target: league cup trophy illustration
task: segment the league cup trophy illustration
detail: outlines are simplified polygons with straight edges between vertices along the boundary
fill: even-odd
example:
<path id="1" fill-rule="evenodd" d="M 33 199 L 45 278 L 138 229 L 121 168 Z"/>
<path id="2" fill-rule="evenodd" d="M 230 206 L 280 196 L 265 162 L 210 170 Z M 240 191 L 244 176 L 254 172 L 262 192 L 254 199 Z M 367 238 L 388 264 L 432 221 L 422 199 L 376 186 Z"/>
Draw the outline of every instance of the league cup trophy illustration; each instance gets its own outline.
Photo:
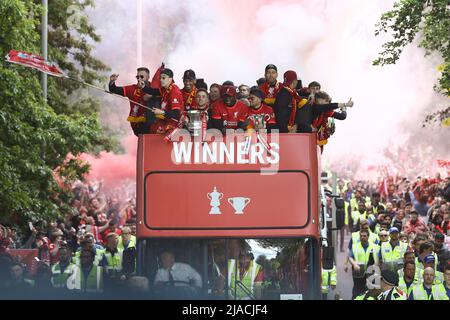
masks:
<path id="1" fill-rule="evenodd" d="M 246 206 L 250 203 L 250 198 L 240 197 L 236 197 L 232 198 L 228 198 L 228 202 L 232 205 L 235 210 L 235 214 L 243 214 L 243 211 Z"/>
<path id="2" fill-rule="evenodd" d="M 212 200 L 211 201 L 210 203 L 211 207 L 209 214 L 221 214 L 221 212 L 219 208 L 220 204 L 220 201 L 223 197 L 223 193 L 218 192 L 216 187 L 214 187 L 214 190 L 210 193 L 207 194 L 208 199 Z"/>

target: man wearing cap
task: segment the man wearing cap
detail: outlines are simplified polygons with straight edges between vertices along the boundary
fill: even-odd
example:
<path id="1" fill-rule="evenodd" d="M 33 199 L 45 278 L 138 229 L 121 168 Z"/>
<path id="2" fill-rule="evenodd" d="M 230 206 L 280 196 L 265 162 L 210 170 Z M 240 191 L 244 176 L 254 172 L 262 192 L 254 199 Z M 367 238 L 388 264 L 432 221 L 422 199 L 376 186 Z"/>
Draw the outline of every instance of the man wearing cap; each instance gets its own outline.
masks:
<path id="1" fill-rule="evenodd" d="M 246 121 L 249 109 L 243 102 L 236 100 L 236 87 L 229 85 L 223 85 L 221 89 L 221 100 L 219 100 L 212 105 L 212 121 L 213 127 L 219 130 L 223 131 L 227 129 L 237 129 L 239 128 L 244 129 L 244 122 Z"/>
<path id="2" fill-rule="evenodd" d="M 382 270 L 381 273 L 381 282 L 380 282 L 382 293 L 378 296 L 378 300 L 407 300 L 407 296 L 405 292 L 398 288 L 399 278 L 397 272 L 390 270 Z"/>
<path id="3" fill-rule="evenodd" d="M 113 74 L 110 76 L 109 89 L 110 92 L 126 97 L 130 100 L 130 112 L 127 121 L 129 121 L 132 129 L 135 135 L 145 132 L 147 128 L 144 128 L 143 125 L 146 121 L 146 109 L 134 103 L 145 104 L 145 103 L 151 95 L 159 96 L 159 89 L 151 88 L 149 82 L 150 72 L 148 68 L 144 67 L 137 68 L 136 80 L 137 78 L 137 84 L 128 85 L 123 87 L 116 86 L 115 82 L 119 76 L 118 74 Z"/>
<path id="4" fill-rule="evenodd" d="M 418 279 L 419 281 L 423 281 L 424 277 L 424 270 L 427 268 L 433 268 L 435 271 L 433 284 L 437 285 L 438 284 L 442 284 L 444 281 L 444 276 L 442 272 L 436 271 L 436 260 L 435 255 L 431 254 L 427 254 L 423 259 L 423 268 L 419 269 L 418 275 Z"/>
<path id="5" fill-rule="evenodd" d="M 408 262 L 404 262 L 403 268 L 401 273 L 400 275 L 400 270 L 398 271 L 399 277 L 399 287 L 402 291 L 406 292 L 408 296 L 409 296 L 414 287 L 414 286 L 418 284 L 418 280 L 416 276 L 416 269 L 414 261 L 406 261 Z"/>
<path id="6" fill-rule="evenodd" d="M 420 278 L 425 268 L 425 263 L 424 261 L 426 256 L 431 255 L 433 255 L 434 259 L 433 265 L 434 263 L 435 270 L 437 270 L 437 265 L 439 265 L 439 260 L 436 254 L 436 253 L 433 252 L 434 246 L 433 242 L 425 240 L 423 242 L 419 240 L 420 245 L 419 246 L 418 250 L 418 254 L 416 254 L 416 260 L 415 258 L 416 267 L 420 270 L 419 277 Z M 431 260 L 428 261 L 431 263 Z"/>
<path id="7" fill-rule="evenodd" d="M 195 85 L 196 81 L 196 75 L 194 71 L 190 69 L 184 72 L 183 79 L 184 87 L 181 91 L 183 96 L 184 105 L 184 109 L 186 110 L 190 110 L 195 104 L 195 98 L 197 93 L 197 89 Z"/>
<path id="8" fill-rule="evenodd" d="M 366 271 L 370 265 L 378 265 L 378 255 L 379 247 L 373 243 L 369 242 L 369 230 L 360 230 L 360 241 L 356 242 L 353 242 L 351 249 L 349 251 L 349 260 L 352 266 L 353 274 L 352 272 L 354 286 L 352 291 L 353 295 L 353 299 L 365 291 L 366 279 Z"/>
<path id="9" fill-rule="evenodd" d="M 401 268 L 401 264 L 403 263 L 403 259 L 404 255 L 408 248 L 407 244 L 399 241 L 399 230 L 395 227 L 391 227 L 389 231 L 390 240 L 389 242 L 385 242 L 381 244 L 380 258 L 382 269 L 390 269 L 396 272 Z"/>
<path id="10" fill-rule="evenodd" d="M 255 115 L 260 115 L 264 117 L 263 121 L 265 126 L 261 129 L 266 129 L 270 132 L 272 129 L 276 128 L 276 122 L 274 113 L 272 108 L 263 103 L 264 94 L 258 87 L 253 87 L 250 92 L 248 99 L 250 102 L 250 106 L 246 123 L 247 125 L 247 129 L 251 128 L 254 129 L 255 127 Z"/>
<path id="11" fill-rule="evenodd" d="M 435 275 L 435 271 L 433 267 L 428 267 L 424 269 L 423 279 L 423 283 L 420 283 L 413 287 L 413 289 L 410 294 L 408 300 L 449 300 L 445 288 L 442 284 L 438 284 L 434 285 Z"/>
<path id="12" fill-rule="evenodd" d="M 160 72 L 161 98 L 161 108 L 153 108 L 153 111 L 157 120 L 151 126 L 150 132 L 163 134 L 168 132 L 176 127 L 181 114 L 184 109 L 183 95 L 178 87 L 174 82 L 173 77 L 173 70 L 166 68 Z"/>
<path id="13" fill-rule="evenodd" d="M 265 82 L 259 86 L 264 95 L 264 103 L 270 106 L 274 105 L 278 92 L 281 90 L 282 86 L 277 80 L 278 75 L 277 71 L 277 67 L 273 64 L 268 64 L 265 69 Z"/>
<path id="14" fill-rule="evenodd" d="M 284 80 L 282 88 L 279 91 L 276 97 L 273 107 L 275 114 L 276 119 L 281 133 L 287 133 L 294 128 L 297 106 L 300 103 L 301 99 L 296 90 L 297 82 L 297 76 L 296 72 L 292 70 L 289 70 L 284 73 Z"/>

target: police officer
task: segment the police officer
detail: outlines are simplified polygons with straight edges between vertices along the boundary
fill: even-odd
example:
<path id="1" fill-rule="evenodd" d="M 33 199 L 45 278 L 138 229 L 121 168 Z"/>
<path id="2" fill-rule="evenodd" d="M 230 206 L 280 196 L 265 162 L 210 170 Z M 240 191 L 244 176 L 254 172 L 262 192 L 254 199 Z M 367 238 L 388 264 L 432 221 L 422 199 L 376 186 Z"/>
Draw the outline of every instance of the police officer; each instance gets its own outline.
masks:
<path id="1" fill-rule="evenodd" d="M 381 284 L 380 282 L 382 293 L 378 296 L 378 300 L 407 300 L 407 296 L 405 292 L 398 288 L 399 278 L 397 272 L 387 269 L 386 270 L 382 270 L 381 275 Z"/>
<path id="2" fill-rule="evenodd" d="M 380 259 L 382 263 L 382 269 L 390 269 L 396 272 L 401 268 L 403 261 L 403 257 L 409 246 L 406 243 L 399 241 L 399 231 L 397 227 L 391 227 L 389 231 L 390 241 L 388 242 L 384 242 L 381 244 Z"/>
<path id="3" fill-rule="evenodd" d="M 419 270 L 418 273 L 418 278 L 419 282 L 423 281 L 424 271 L 424 270 L 425 269 L 429 267 L 433 268 L 435 271 L 435 275 L 433 283 L 434 285 L 441 284 L 444 282 L 444 276 L 442 272 L 436 271 L 435 256 L 436 255 L 430 254 L 429 254 L 424 257 L 423 262 L 423 267 L 425 268 Z"/>
<path id="4" fill-rule="evenodd" d="M 445 287 L 441 284 L 434 285 L 433 283 L 435 278 L 435 271 L 433 267 L 428 267 L 424 269 L 423 279 L 423 283 L 420 283 L 415 286 L 414 287 L 408 298 L 410 300 L 449 300 L 446 291 Z"/>
<path id="5" fill-rule="evenodd" d="M 322 267 L 322 296 L 323 300 L 327 300 L 327 296 L 330 288 L 333 290 L 336 288 L 337 284 L 337 272 L 336 267 L 334 264 L 332 269 L 323 269 Z"/>
<path id="6" fill-rule="evenodd" d="M 74 273 L 75 268 L 75 264 L 71 262 L 72 256 L 72 252 L 69 246 L 63 244 L 59 250 L 60 259 L 58 263 L 52 266 L 51 270 L 52 274 L 51 283 L 54 288 L 63 289 L 67 289 L 67 281 L 68 277 Z"/>
<path id="7" fill-rule="evenodd" d="M 105 286 L 109 289 L 114 287 L 119 284 L 119 278 L 123 280 L 122 275 L 123 249 L 118 249 L 118 238 L 119 236 L 115 233 L 109 233 L 107 236 L 107 243 L 103 258 L 101 264 L 105 269 L 107 277 L 106 276 Z"/>
<path id="8" fill-rule="evenodd" d="M 69 290 L 74 290 L 78 292 L 85 293 L 103 293 L 103 268 L 94 264 L 95 254 L 92 250 L 83 249 L 80 254 L 80 265 L 76 265 L 76 271 L 73 275 L 68 278 L 67 282 L 67 286 Z"/>
<path id="9" fill-rule="evenodd" d="M 348 258 L 352 266 L 353 285 L 352 297 L 354 298 L 364 292 L 366 283 L 366 272 L 369 266 L 374 264 L 378 265 L 378 255 L 379 247 L 369 241 L 369 234 L 368 230 L 360 230 L 360 242 L 353 242 L 352 246 L 349 250 L 349 254 Z"/>
<path id="10" fill-rule="evenodd" d="M 405 261 L 404 264 L 403 269 L 400 277 L 400 270 L 398 271 L 399 277 L 399 284 L 398 286 L 401 290 L 406 292 L 408 296 L 409 296 L 414 287 L 414 286 L 418 284 L 418 280 L 416 276 L 416 267 L 414 261 Z"/>

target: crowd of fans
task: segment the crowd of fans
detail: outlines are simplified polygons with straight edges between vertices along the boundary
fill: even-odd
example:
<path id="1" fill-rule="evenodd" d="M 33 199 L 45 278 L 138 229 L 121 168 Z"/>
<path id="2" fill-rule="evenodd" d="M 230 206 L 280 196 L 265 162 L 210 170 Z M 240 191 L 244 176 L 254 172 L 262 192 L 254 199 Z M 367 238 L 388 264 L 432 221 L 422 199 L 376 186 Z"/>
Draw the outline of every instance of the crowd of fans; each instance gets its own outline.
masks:
<path id="1" fill-rule="evenodd" d="M 390 299 L 401 299 L 427 300 L 449 299 L 450 292 L 450 177 L 442 179 L 438 173 L 434 178 L 417 177 L 413 182 L 405 177 L 386 177 L 377 183 L 366 181 L 347 181 L 339 178 L 336 189 L 345 201 L 345 225 L 340 231 L 339 243 L 340 251 L 344 252 L 344 236 L 346 232 L 351 234 L 347 249 L 348 255 L 345 270 L 351 268 L 353 280 L 353 298 L 362 299 L 382 299 L 387 297 L 382 293 L 390 290 Z M 381 286 L 371 286 L 370 265 L 381 267 Z"/>
<path id="2" fill-rule="evenodd" d="M 74 269 L 79 268 L 78 274 L 85 265 L 87 279 L 93 268 L 102 267 L 102 282 L 92 288 L 80 286 L 83 281 L 73 277 L 73 285 L 70 289 L 74 292 L 95 292 L 119 286 L 126 287 L 130 279 L 135 275 L 136 265 L 136 221 L 135 194 L 134 185 L 126 183 L 112 191 L 106 190 L 101 182 L 95 181 L 88 182 L 78 182 L 73 185 L 73 190 L 75 197 L 71 204 L 71 212 L 65 214 L 63 218 L 51 221 L 43 221 L 29 222 L 27 229 L 20 228 L 16 225 L 0 224 L 0 287 L 3 294 L 23 294 L 46 291 L 50 294 L 63 287 L 68 290 L 66 283 L 69 276 L 75 273 Z M 31 262 L 26 258 L 31 252 Z"/>
<path id="3" fill-rule="evenodd" d="M 449 296 L 450 274 L 450 179 L 418 177 L 414 182 L 404 177 L 387 177 L 380 182 L 338 180 L 338 192 L 345 202 L 345 227 L 341 229 L 339 248 L 344 253 L 344 234 L 351 231 L 347 264 L 351 265 L 354 284 L 353 297 L 378 298 L 388 283 L 393 291 L 389 295 L 418 299 L 426 294 L 437 299 L 442 292 Z M 30 222 L 27 231 L 8 224 L 0 224 L 0 291 L 4 293 L 43 291 L 54 292 L 62 290 L 74 292 L 95 293 L 106 291 L 114 292 L 116 288 L 137 288 L 145 285 L 145 280 L 136 276 L 136 214 L 134 188 L 127 186 L 108 194 L 100 182 L 78 182 L 73 187 L 75 197 L 71 204 L 71 211 L 58 220 Z M 256 86 L 242 85 L 236 87 L 232 81 L 226 81 L 221 85 L 214 83 L 209 88 L 191 69 L 184 72 L 182 90 L 175 85 L 173 71 L 162 66 L 151 80 L 148 68 L 137 68 L 137 84 L 120 87 L 115 85 L 118 75 L 110 76 L 109 91 L 130 98 L 130 113 L 128 119 L 135 134 L 152 133 L 169 135 L 179 128 L 189 128 L 187 111 L 194 110 L 201 111 L 202 129 L 213 128 L 224 132 L 229 129 L 258 130 L 277 130 L 282 133 L 295 132 L 316 132 L 318 145 L 323 146 L 334 131 L 333 119 L 342 120 L 346 118 L 346 108 L 354 106 L 351 99 L 346 103 L 331 103 L 332 99 L 315 80 L 304 88 L 294 70 L 284 72 L 283 82 L 278 82 L 278 68 L 271 63 L 265 69 L 264 78 L 258 79 Z M 373 288 L 367 285 L 370 265 L 381 266 L 383 288 Z M 35 256 L 25 265 L 23 255 L 12 255 L 21 250 L 30 250 Z M 173 254 L 167 253 L 165 259 L 174 264 Z M 171 278 L 171 272 L 161 272 L 161 277 Z M 412 279 L 409 268 L 414 268 Z"/>

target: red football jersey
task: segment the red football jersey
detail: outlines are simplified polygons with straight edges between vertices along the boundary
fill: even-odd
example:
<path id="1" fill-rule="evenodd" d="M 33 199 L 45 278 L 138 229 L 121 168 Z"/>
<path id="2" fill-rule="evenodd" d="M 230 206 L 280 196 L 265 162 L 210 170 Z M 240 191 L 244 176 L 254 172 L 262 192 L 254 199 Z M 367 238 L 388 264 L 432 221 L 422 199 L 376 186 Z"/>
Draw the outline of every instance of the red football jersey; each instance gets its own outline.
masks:
<path id="1" fill-rule="evenodd" d="M 165 111 L 169 111 L 171 110 L 178 109 L 181 111 L 180 112 L 184 110 L 183 105 L 184 101 L 183 96 L 180 90 L 177 85 L 173 84 L 167 89 L 161 89 L 161 93 L 162 97 L 161 102 L 161 109 Z"/>
<path id="2" fill-rule="evenodd" d="M 243 122 L 247 119 L 249 108 L 244 103 L 240 101 L 236 101 L 235 106 L 229 107 L 221 100 L 215 102 L 212 106 L 212 119 L 220 120 L 224 120 L 224 128 L 229 129 L 236 129 L 238 125 L 238 122 Z"/>
<path id="3" fill-rule="evenodd" d="M 274 105 L 278 92 L 283 88 L 282 84 L 277 81 L 274 86 L 270 86 L 268 82 L 266 82 L 259 87 L 259 89 L 263 91 L 264 95 L 265 95 L 264 102 L 265 103 L 269 105 Z"/>
<path id="4" fill-rule="evenodd" d="M 265 115 L 265 123 L 268 124 L 276 124 L 276 121 L 274 112 L 272 108 L 267 105 L 263 103 L 262 103 L 259 109 L 254 109 L 250 107 L 249 110 L 248 117 L 249 121 L 249 125 L 253 125 L 253 115 Z"/>
<path id="5" fill-rule="evenodd" d="M 127 119 L 131 124 L 133 126 L 146 121 L 146 109 L 133 103 L 132 101 L 145 105 L 145 102 L 143 101 L 143 97 L 145 93 L 141 91 L 136 84 L 123 87 L 124 96 L 130 99 L 130 112 Z"/>
<path id="6" fill-rule="evenodd" d="M 184 110 L 183 101 L 183 96 L 179 88 L 174 83 L 167 89 L 161 89 L 161 109 L 165 111 L 169 111 L 179 109 L 181 114 Z M 154 123 L 153 123 L 150 129 L 150 133 L 158 133 L 162 134 L 167 132 L 174 128 L 178 122 L 167 118 L 161 119 L 157 117 L 159 119 Z"/>

